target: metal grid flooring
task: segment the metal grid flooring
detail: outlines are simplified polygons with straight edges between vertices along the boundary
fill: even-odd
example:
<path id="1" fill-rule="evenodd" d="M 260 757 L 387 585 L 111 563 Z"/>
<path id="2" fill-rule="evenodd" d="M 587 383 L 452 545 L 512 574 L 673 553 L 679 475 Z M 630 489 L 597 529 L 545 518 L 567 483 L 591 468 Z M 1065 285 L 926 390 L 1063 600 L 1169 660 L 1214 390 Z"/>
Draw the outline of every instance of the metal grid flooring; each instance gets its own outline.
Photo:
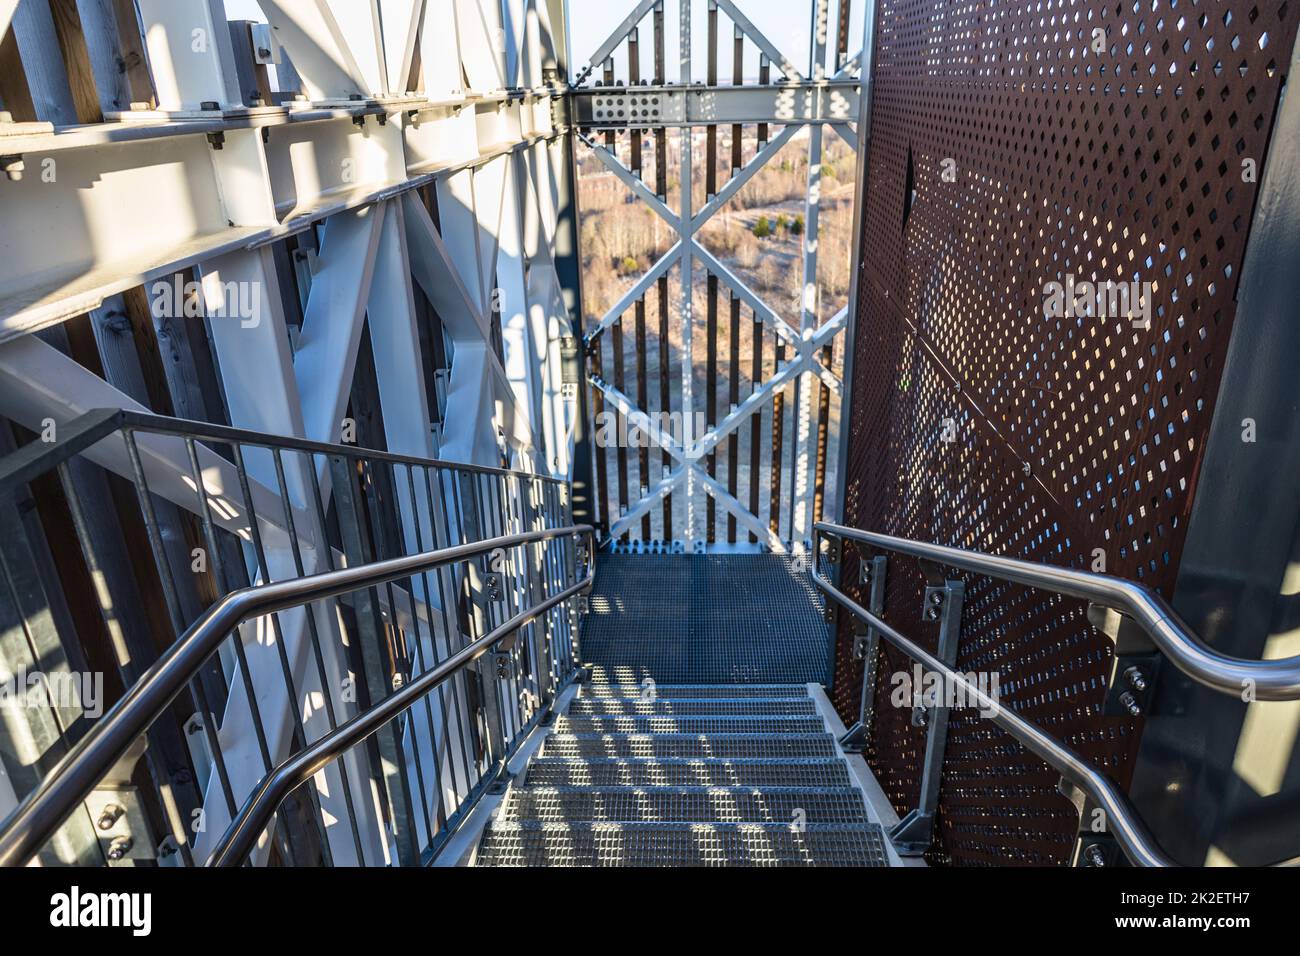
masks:
<path id="1" fill-rule="evenodd" d="M 531 762 L 524 777 L 524 784 L 530 786 L 612 786 L 643 787 L 647 786 L 764 787 L 800 786 L 823 788 L 849 787 L 853 785 L 847 766 L 840 758 L 799 758 L 780 760 L 757 758 L 722 759 L 718 758 L 602 758 L 586 759 L 564 758 L 537 758 Z"/>
<path id="2" fill-rule="evenodd" d="M 889 861 L 880 827 L 871 821 L 865 799 L 806 687 L 794 685 L 694 685 L 689 690 L 664 684 L 650 697 L 639 686 L 592 683 L 582 688 L 567 715 L 559 716 L 526 770 L 512 783 L 480 841 L 474 864 L 488 866 L 883 866 Z"/>
<path id="3" fill-rule="evenodd" d="M 759 823 L 790 825 L 794 819 L 811 824 L 868 823 L 863 795 L 855 788 L 825 789 L 805 787 L 655 787 L 651 788 L 529 787 L 512 790 L 500 810 L 498 819 L 505 823 L 532 819 L 544 822 L 579 820 L 595 822 Z"/>
<path id="4" fill-rule="evenodd" d="M 637 716 L 646 715 L 697 716 L 726 716 L 737 715 L 760 716 L 813 716 L 817 714 L 815 702 L 810 699 L 785 699 L 719 698 L 652 700 L 621 698 L 585 698 L 573 701 L 568 711 L 568 717 Z"/>
<path id="5" fill-rule="evenodd" d="M 812 825 L 799 832 L 788 825 L 746 824 L 545 823 L 531 822 L 494 825 L 479 852 L 478 864 L 489 866 L 612 866 L 635 867 L 708 866 L 884 866 L 888 863 L 879 825 Z"/>
<path id="6" fill-rule="evenodd" d="M 830 734 L 603 734 L 553 734 L 547 737 L 540 750 L 543 756 L 622 757 L 830 757 L 837 755 L 835 740 Z"/>
<path id="7" fill-rule="evenodd" d="M 646 715 L 572 716 L 560 717 L 555 722 L 554 732 L 563 734 L 662 733 L 711 734 L 730 733 L 797 733 L 812 734 L 824 732 L 824 722 L 817 716 L 765 715 L 723 715 L 689 716 L 651 714 Z"/>
<path id="8" fill-rule="evenodd" d="M 713 555 L 637 555 L 601 554 L 582 636 L 582 658 L 593 666 L 594 680 L 638 685 L 648 678 L 656 682 L 721 684 L 825 682 L 829 676 L 829 638 L 823 615 L 823 602 L 806 572 L 795 571 L 788 556 L 769 554 Z"/>

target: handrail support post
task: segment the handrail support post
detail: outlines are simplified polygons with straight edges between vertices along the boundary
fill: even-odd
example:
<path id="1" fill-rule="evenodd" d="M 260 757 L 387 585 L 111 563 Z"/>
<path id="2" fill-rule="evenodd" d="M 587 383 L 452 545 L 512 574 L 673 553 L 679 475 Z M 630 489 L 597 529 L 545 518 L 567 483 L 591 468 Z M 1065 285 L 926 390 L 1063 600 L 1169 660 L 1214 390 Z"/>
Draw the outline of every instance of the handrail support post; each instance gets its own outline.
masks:
<path id="1" fill-rule="evenodd" d="M 940 791 L 950 709 L 947 699 L 947 688 L 941 685 L 936 699 L 927 699 L 927 694 L 913 686 L 913 701 L 917 706 L 913 713 L 913 723 L 923 722 L 928 728 L 922 778 L 917 805 L 889 833 L 898 853 L 903 856 L 920 856 L 930 847 Z M 926 586 L 921 617 L 928 621 L 938 621 L 940 630 L 936 657 L 950 669 L 956 666 L 960 637 L 960 620 L 964 596 L 964 582 L 949 579 L 941 585 Z"/>
<path id="2" fill-rule="evenodd" d="M 839 742 L 846 752 L 863 754 L 869 743 L 874 717 L 880 635 L 874 627 L 854 616 L 854 633 L 851 658 L 863 661 L 863 672 L 858 719 Z M 860 561 L 859 584 L 868 589 L 868 610 L 879 617 L 884 611 L 888 564 L 888 555 L 881 554 Z"/>

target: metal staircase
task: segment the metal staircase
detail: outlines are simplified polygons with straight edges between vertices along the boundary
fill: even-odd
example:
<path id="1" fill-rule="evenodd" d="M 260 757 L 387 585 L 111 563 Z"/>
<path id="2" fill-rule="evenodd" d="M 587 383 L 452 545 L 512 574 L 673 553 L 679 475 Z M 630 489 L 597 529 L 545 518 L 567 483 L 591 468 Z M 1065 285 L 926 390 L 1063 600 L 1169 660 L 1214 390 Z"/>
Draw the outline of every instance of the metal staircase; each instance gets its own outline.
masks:
<path id="1" fill-rule="evenodd" d="M 807 574 L 782 555 L 601 556 L 583 634 L 583 653 L 591 678 L 565 701 L 535 756 L 511 785 L 484 834 L 473 862 L 481 866 L 888 865 L 884 839 L 813 692 L 826 677 L 826 636 L 822 604 Z"/>
<path id="2" fill-rule="evenodd" d="M 484 836 L 474 862 L 481 866 L 737 866 L 887 866 L 881 827 L 871 820 L 864 797 L 807 687 L 800 685 L 638 685 L 593 683 L 582 687 L 516 785 L 510 788 Z"/>

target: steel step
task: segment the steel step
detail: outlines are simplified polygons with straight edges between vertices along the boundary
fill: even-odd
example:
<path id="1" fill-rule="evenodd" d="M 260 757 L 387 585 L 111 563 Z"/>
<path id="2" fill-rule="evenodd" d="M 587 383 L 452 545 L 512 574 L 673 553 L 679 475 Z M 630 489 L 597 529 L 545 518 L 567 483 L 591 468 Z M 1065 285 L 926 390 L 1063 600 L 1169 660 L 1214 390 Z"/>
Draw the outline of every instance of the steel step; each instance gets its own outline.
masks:
<path id="1" fill-rule="evenodd" d="M 560 734 L 641 734 L 650 733 L 709 734 L 776 734 L 799 733 L 805 734 L 825 732 L 826 727 L 821 716 L 765 716 L 721 715 L 694 716 L 657 715 L 616 715 L 612 716 L 561 716 L 555 720 L 553 732 Z"/>
<path id="2" fill-rule="evenodd" d="M 660 698 L 650 699 L 620 698 L 576 698 L 570 704 L 566 715 L 572 717 L 583 716 L 656 715 L 693 716 L 764 716 L 768 715 L 813 716 L 818 713 L 816 703 L 810 698 Z"/>
<path id="3" fill-rule="evenodd" d="M 862 796 L 856 788 L 820 789 L 805 787 L 769 787 L 762 790 L 750 787 L 660 787 L 645 789 L 625 787 L 600 788 L 584 787 L 513 787 L 498 811 L 498 822 L 535 820 L 545 822 L 624 822 L 826 824 L 869 822 Z"/>
<path id="4" fill-rule="evenodd" d="M 651 693 L 658 698 L 809 698 L 807 687 L 802 684 L 650 684 L 593 682 L 581 686 L 578 698 L 643 698 Z"/>
<path id="5" fill-rule="evenodd" d="M 799 829 L 786 824 L 539 823 L 538 821 L 492 824 L 485 833 L 474 863 L 480 866 L 887 866 L 887 859 L 879 826 L 872 824 L 809 825 Z"/>
<path id="6" fill-rule="evenodd" d="M 708 735 L 686 734 L 563 734 L 551 733 L 544 739 L 539 756 L 552 757 L 736 757 L 837 757 L 836 741 L 830 733 L 812 734 L 718 734 Z"/>
<path id="7" fill-rule="evenodd" d="M 695 786 L 712 787 L 761 787 L 794 786 L 838 788 L 853 786 L 847 763 L 837 758 L 756 759 L 678 758 L 592 758 L 536 757 L 529 763 L 522 782 L 528 786 L 655 787 Z"/>

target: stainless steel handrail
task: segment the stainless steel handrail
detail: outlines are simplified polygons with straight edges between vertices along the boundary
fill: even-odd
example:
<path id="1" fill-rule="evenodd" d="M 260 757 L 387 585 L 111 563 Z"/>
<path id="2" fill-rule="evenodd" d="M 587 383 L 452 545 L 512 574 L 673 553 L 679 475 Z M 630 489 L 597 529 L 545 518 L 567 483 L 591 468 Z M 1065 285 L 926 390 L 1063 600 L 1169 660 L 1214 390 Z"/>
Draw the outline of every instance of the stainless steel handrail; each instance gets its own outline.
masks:
<path id="1" fill-rule="evenodd" d="M 586 578 L 534 607 L 521 612 L 465 647 L 403 688 L 316 741 L 265 775 L 241 808 L 211 854 L 207 866 L 226 867 L 240 865 L 253 849 L 260 834 L 266 829 L 271 817 L 291 791 L 305 782 L 327 765 L 380 729 L 383 725 L 408 709 L 443 682 L 487 652 L 494 644 L 558 604 L 591 586 L 594 580 L 590 570 Z"/>
<path id="2" fill-rule="evenodd" d="M 1123 792 L 1107 777 L 1092 767 L 1081 756 L 1011 710 L 1004 707 L 957 671 L 949 667 L 856 602 L 824 578 L 814 566 L 812 577 L 817 586 L 847 609 L 864 620 L 909 657 L 963 689 L 968 702 L 973 701 L 988 719 L 1062 774 L 1064 778 L 1087 793 L 1104 812 L 1108 831 L 1113 834 L 1126 855 L 1135 865 L 1147 867 L 1168 867 L 1178 865 L 1163 852 Z"/>
<path id="3" fill-rule="evenodd" d="M 502 536 L 345 569 L 251 587 L 231 592 L 201 616 L 108 712 L 98 724 L 81 739 L 7 818 L 0 829 L 0 866 L 22 866 L 33 857 L 129 747 L 152 724 L 217 649 L 221 642 L 245 620 L 405 577 L 503 548 L 568 536 L 586 535 L 591 555 L 594 530 L 589 524 L 564 527 Z"/>
<path id="4" fill-rule="evenodd" d="M 1121 578 L 975 552 L 864 531 L 821 521 L 814 526 L 814 531 L 862 542 L 873 547 L 963 569 L 967 571 L 1091 601 L 1129 615 L 1177 668 L 1198 682 L 1217 691 L 1237 697 L 1250 690 L 1254 699 L 1268 701 L 1300 699 L 1300 656 L 1274 660 L 1247 660 L 1224 655 L 1205 644 L 1160 595 L 1137 583 Z"/>

